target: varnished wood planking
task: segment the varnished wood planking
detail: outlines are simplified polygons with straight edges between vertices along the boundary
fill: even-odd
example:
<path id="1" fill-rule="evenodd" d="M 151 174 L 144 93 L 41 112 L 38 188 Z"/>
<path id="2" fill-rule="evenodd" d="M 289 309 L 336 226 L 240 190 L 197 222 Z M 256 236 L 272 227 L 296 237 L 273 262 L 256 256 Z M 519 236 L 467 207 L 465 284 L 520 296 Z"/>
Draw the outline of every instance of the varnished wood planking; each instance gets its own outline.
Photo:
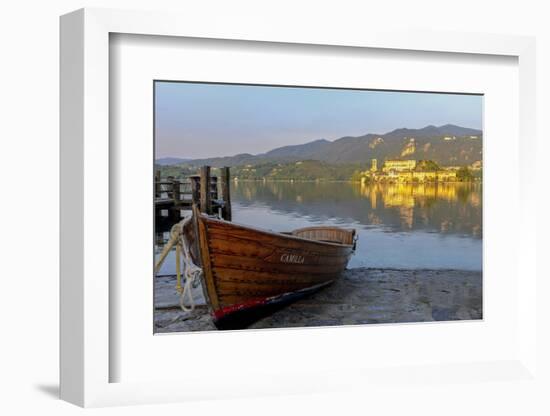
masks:
<path id="1" fill-rule="evenodd" d="M 238 282 L 223 280 L 218 281 L 218 292 L 220 295 L 230 293 L 233 291 L 240 291 L 245 290 L 261 292 L 268 291 L 282 292 L 298 290 L 298 289 L 315 285 L 321 283 L 333 280 L 338 276 L 326 276 L 322 279 L 313 280 L 308 282 L 300 281 L 294 281 L 289 280 L 285 281 L 280 281 L 276 283 L 266 284 L 253 281 L 244 281 Z"/>
<path id="2" fill-rule="evenodd" d="M 239 255 L 250 256 L 259 258 L 263 258 L 271 255 L 276 249 L 275 247 L 262 244 L 250 244 L 248 240 L 244 240 L 237 238 L 226 238 L 218 232 L 211 232 L 209 240 L 212 251 L 218 253 Z"/>
<path id="3" fill-rule="evenodd" d="M 242 304 L 248 302 L 252 299 L 255 299 L 265 297 L 273 297 L 285 294 L 286 293 L 293 293 L 291 292 L 280 292 L 274 293 L 269 295 L 257 296 L 249 294 L 231 294 L 220 296 L 220 304 L 225 306 L 229 306 L 237 304 Z M 325 283 L 328 284 L 333 283 L 330 281 Z"/>
<path id="4" fill-rule="evenodd" d="M 276 273 L 286 273 L 291 275 L 295 273 L 321 274 L 330 273 L 336 273 L 344 270 L 347 263 L 346 258 L 338 264 L 315 263 L 305 264 L 301 264 L 266 262 L 261 259 L 234 255 L 228 255 L 217 253 L 211 253 L 211 260 L 215 268 L 222 267 L 252 271 Z M 324 259 L 317 259 L 321 261 Z"/>
<path id="5" fill-rule="evenodd" d="M 231 269 L 223 269 L 215 268 L 215 275 L 217 283 L 217 289 L 221 304 L 225 306 L 226 302 L 227 296 L 238 296 L 243 303 L 248 298 L 268 297 L 283 293 L 293 292 L 304 288 L 331 281 L 338 277 L 338 273 L 327 274 L 307 277 L 303 275 L 295 276 L 287 274 L 285 275 L 278 274 L 279 279 L 271 278 L 269 279 L 264 276 L 272 273 L 245 272 Z M 243 277 L 233 277 L 239 275 Z"/>
<path id="6" fill-rule="evenodd" d="M 223 284 L 225 283 L 220 284 L 218 288 L 218 293 L 222 304 L 225 303 L 223 299 L 228 296 L 242 296 L 244 302 L 246 297 L 256 298 L 257 297 L 267 297 L 277 295 L 283 293 L 288 293 L 297 291 L 306 287 L 310 287 L 322 283 L 334 281 L 334 276 L 333 278 L 320 281 L 310 282 L 306 284 L 302 283 L 298 283 L 286 282 L 286 284 L 268 285 L 253 283 Z"/>
<path id="7" fill-rule="evenodd" d="M 343 230 L 327 227 L 318 230 L 314 228 L 306 230 L 310 238 L 339 239 L 347 244 L 320 242 L 290 235 L 259 230 L 209 218 L 199 214 L 195 208 L 199 227 L 199 244 L 204 267 L 204 277 L 209 292 L 214 291 L 218 306 L 212 305 L 214 309 L 240 304 L 244 304 L 253 299 L 271 297 L 294 292 L 332 282 L 343 272 L 353 250 L 352 245 L 347 243 L 353 241 L 354 230 Z"/>
<path id="8" fill-rule="evenodd" d="M 343 255 L 337 256 L 329 256 L 315 252 L 277 247 L 261 243 L 250 244 L 247 239 L 244 243 L 242 240 L 235 239 L 231 242 L 218 239 L 215 234 L 211 234 L 209 241 L 210 245 L 211 258 L 218 255 L 231 256 L 235 256 L 241 258 L 246 258 L 261 259 L 267 263 L 280 263 L 281 256 L 284 254 L 298 254 L 304 256 L 304 263 L 311 265 L 339 265 L 347 263 L 347 256 Z"/>
<path id="9" fill-rule="evenodd" d="M 275 246 L 280 248 L 306 250 L 330 256 L 337 256 L 351 251 L 353 246 L 304 239 L 299 237 L 261 230 L 256 230 L 250 227 L 240 226 L 216 220 L 208 219 L 210 233 L 216 234 L 222 238 L 228 238 L 233 237 L 242 240 L 246 240 L 253 244 L 261 243 Z"/>
<path id="10" fill-rule="evenodd" d="M 284 284 L 290 281 L 295 283 L 304 285 L 313 284 L 321 279 L 318 275 L 312 276 L 311 274 L 283 273 L 248 271 L 245 273 L 240 269 L 217 267 L 216 270 L 217 279 L 221 282 L 245 283 L 252 283 L 266 285 L 272 284 L 275 285 L 280 283 Z M 336 277 L 339 273 L 327 273 L 325 277 L 327 278 Z"/>

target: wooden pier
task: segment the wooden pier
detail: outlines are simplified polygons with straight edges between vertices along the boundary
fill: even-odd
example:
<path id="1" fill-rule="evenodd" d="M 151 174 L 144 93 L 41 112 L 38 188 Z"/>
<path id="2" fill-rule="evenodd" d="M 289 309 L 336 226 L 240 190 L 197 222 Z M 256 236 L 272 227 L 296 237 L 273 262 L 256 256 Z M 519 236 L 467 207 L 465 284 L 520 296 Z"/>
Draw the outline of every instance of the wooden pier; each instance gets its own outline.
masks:
<path id="1" fill-rule="evenodd" d="M 226 167 L 220 169 L 220 177 L 211 175 L 211 166 L 202 166 L 198 175 L 193 175 L 183 179 L 178 179 L 171 177 L 161 180 L 160 171 L 156 171 L 155 176 L 155 219 L 158 226 L 179 221 L 182 215 L 182 210 L 190 210 L 193 204 L 197 205 L 201 212 L 212 215 L 217 213 L 224 219 L 230 221 L 232 217 L 230 195 L 230 169 Z"/>

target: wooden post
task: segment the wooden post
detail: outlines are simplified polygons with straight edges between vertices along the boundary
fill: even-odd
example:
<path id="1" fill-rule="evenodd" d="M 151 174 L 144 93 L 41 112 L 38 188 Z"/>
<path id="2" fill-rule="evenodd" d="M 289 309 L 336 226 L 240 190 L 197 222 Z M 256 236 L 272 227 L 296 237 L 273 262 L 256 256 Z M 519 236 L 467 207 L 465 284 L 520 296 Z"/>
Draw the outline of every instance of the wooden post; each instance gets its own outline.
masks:
<path id="1" fill-rule="evenodd" d="M 221 208 L 218 204 L 219 197 L 218 196 L 218 177 L 216 176 L 211 176 L 210 181 L 211 179 L 210 186 L 211 209 L 211 214 L 215 214 L 219 216 L 223 214 L 221 212 Z"/>
<path id="2" fill-rule="evenodd" d="M 164 192 L 167 194 L 167 198 L 173 198 L 173 189 L 172 189 L 170 184 L 166 184 L 164 185 L 163 194 Z M 174 180 L 174 176 L 167 176 L 166 181 L 167 182 L 171 182 Z"/>
<path id="3" fill-rule="evenodd" d="M 161 177 L 160 170 L 156 170 L 158 171 L 155 171 L 155 198 L 159 198 L 161 193 L 160 191 L 161 189 L 160 180 L 161 182 Z"/>
<path id="4" fill-rule="evenodd" d="M 217 187 L 218 181 L 218 177 L 214 176 L 211 176 L 210 190 L 211 194 L 211 200 L 217 200 L 218 198 L 218 185 Z"/>
<path id="5" fill-rule="evenodd" d="M 173 196 L 174 206 L 178 207 L 181 203 L 181 195 L 180 181 L 176 179 L 175 178 L 172 182 Z"/>
<path id="6" fill-rule="evenodd" d="M 221 193 L 222 200 L 224 201 L 224 207 L 222 211 L 222 218 L 228 221 L 231 221 L 232 217 L 231 207 L 230 192 L 230 167 L 222 167 L 221 170 L 221 179 L 220 183 Z"/>
<path id="7" fill-rule="evenodd" d="M 199 206 L 200 202 L 200 177 L 198 176 L 191 176 L 190 178 L 191 184 L 192 202 L 198 206 Z"/>
<path id="8" fill-rule="evenodd" d="M 211 208 L 210 179 L 210 166 L 202 166 L 200 169 L 200 210 L 204 213 L 211 214 Z"/>

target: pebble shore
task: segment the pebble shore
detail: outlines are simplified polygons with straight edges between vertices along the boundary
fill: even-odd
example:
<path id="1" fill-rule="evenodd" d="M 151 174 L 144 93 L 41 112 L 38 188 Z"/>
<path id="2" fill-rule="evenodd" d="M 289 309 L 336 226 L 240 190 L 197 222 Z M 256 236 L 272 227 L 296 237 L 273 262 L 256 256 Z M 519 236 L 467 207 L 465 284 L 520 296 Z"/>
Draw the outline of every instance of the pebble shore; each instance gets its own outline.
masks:
<path id="1" fill-rule="evenodd" d="M 347 270 L 342 278 L 330 286 L 294 303 L 251 325 L 251 329 L 395 323 L 482 319 L 482 273 L 478 271 L 450 270 L 411 270 L 357 268 Z M 184 312 L 179 308 L 178 297 L 175 291 L 175 276 L 163 276 L 155 278 L 155 332 L 160 333 L 216 330 L 210 317 L 200 286 L 192 290 L 197 306 L 193 312 Z"/>

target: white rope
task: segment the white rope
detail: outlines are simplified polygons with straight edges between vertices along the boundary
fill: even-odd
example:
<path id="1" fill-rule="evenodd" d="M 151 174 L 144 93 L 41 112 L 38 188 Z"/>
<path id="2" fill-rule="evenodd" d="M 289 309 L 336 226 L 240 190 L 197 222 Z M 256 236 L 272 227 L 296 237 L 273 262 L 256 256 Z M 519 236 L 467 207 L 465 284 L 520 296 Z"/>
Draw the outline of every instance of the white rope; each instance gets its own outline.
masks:
<path id="1" fill-rule="evenodd" d="M 181 309 L 186 312 L 193 311 L 195 307 L 195 303 L 192 293 L 192 288 L 198 286 L 199 280 L 203 270 L 198 266 L 194 264 L 190 254 L 190 245 L 185 235 L 185 228 L 190 222 L 193 216 L 189 216 L 173 226 L 171 230 L 171 237 L 162 252 L 155 266 L 155 272 L 157 273 L 173 246 L 176 245 L 176 268 L 177 280 L 176 289 L 180 297 L 179 302 Z M 183 267 L 185 282 L 183 288 L 181 284 L 181 267 L 183 262 Z M 185 306 L 185 299 L 186 295 L 190 303 L 190 307 Z"/>
<path id="2" fill-rule="evenodd" d="M 182 258 L 184 269 L 185 282 L 183 288 L 176 288 L 180 294 L 180 306 L 183 311 L 193 311 L 195 307 L 194 299 L 192 293 L 192 288 L 196 287 L 195 283 L 198 283 L 202 273 L 202 270 L 199 266 L 195 265 L 191 257 L 189 245 L 182 227 L 182 231 L 180 235 L 180 241 L 178 244 L 183 250 L 183 254 Z M 189 299 L 190 307 L 185 306 L 185 300 L 186 294 Z"/>

